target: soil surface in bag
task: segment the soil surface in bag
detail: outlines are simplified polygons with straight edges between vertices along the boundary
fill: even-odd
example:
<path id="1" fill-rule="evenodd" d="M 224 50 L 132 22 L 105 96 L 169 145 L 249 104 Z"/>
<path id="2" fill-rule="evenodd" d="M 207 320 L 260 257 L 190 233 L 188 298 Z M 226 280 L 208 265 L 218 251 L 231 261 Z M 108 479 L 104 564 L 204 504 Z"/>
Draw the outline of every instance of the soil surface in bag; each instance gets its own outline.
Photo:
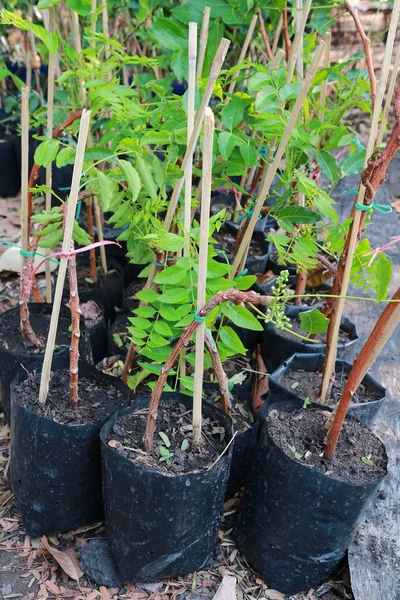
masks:
<path id="1" fill-rule="evenodd" d="M 308 372 L 301 370 L 292 370 L 284 374 L 280 382 L 284 386 L 292 390 L 301 397 L 306 397 L 312 402 L 318 403 L 320 398 L 320 390 L 322 379 L 322 372 Z M 382 399 L 382 392 L 369 382 L 364 380 L 352 396 L 352 404 L 360 404 L 370 402 L 375 402 Z M 336 404 L 341 398 L 348 376 L 343 368 L 341 372 L 336 372 L 329 399 L 329 404 Z"/>
<path id="2" fill-rule="evenodd" d="M 349 484 L 358 485 L 366 485 L 386 475 L 387 457 L 384 446 L 372 432 L 354 418 L 345 421 L 336 451 L 332 458 L 328 461 L 321 455 L 325 449 L 323 428 L 327 418 L 326 411 L 311 408 L 279 411 L 272 408 L 267 420 L 269 434 L 274 443 L 289 457 L 330 477 Z"/>
<path id="3" fill-rule="evenodd" d="M 203 418 L 202 430 L 204 443 L 198 446 L 192 446 L 192 411 L 187 409 L 182 403 L 170 406 L 159 406 L 157 425 L 153 450 L 149 453 L 144 453 L 142 440 L 145 431 L 147 416 L 147 409 L 139 410 L 121 417 L 108 434 L 107 441 L 108 446 L 115 449 L 124 456 L 131 459 L 138 465 L 151 468 L 163 473 L 170 473 L 177 474 L 189 471 L 207 470 L 225 449 L 226 430 L 210 418 Z"/>
<path id="4" fill-rule="evenodd" d="M 238 433 L 247 431 L 249 429 L 253 426 L 256 420 L 249 406 L 248 398 L 246 393 L 240 394 L 240 386 L 235 386 L 231 393 L 231 411 L 230 415 L 232 419 L 235 429 Z M 209 402 L 221 408 L 220 393 L 217 385 L 215 383 L 212 387 L 204 386 L 203 391 L 203 397 Z"/>
<path id="5" fill-rule="evenodd" d="M 50 419 L 59 424 L 70 425 L 78 424 L 87 425 L 96 425 L 102 423 L 120 406 L 124 404 L 124 396 L 123 392 L 112 387 L 109 382 L 86 375 L 79 376 L 78 393 L 78 407 L 72 408 L 69 403 L 69 370 L 65 368 L 51 373 L 50 386 L 47 401 L 44 405 L 38 403 L 38 397 L 40 382 L 40 373 L 29 374 L 29 378 L 15 386 L 15 391 L 19 404 L 40 416 Z"/>
<path id="6" fill-rule="evenodd" d="M 44 348 L 39 349 L 35 346 L 27 339 L 22 337 L 20 333 L 20 321 L 19 306 L 7 312 L 7 318 L 1 318 L 0 337 L 0 346 L 10 352 L 35 356 L 44 353 Z M 46 314 L 42 312 L 37 313 L 30 310 L 30 319 L 31 325 L 36 335 L 45 341 L 47 338 L 51 317 L 51 311 Z M 59 349 L 63 346 L 69 349 L 70 341 L 70 335 L 69 328 L 71 323 L 71 319 L 60 315 L 57 331 L 56 340 L 56 345 Z"/>
<path id="7" fill-rule="evenodd" d="M 226 252 L 227 254 L 232 255 L 234 251 L 236 243 L 236 238 L 229 232 L 220 231 L 214 233 L 213 237 L 217 242 L 215 249 Z M 252 240 L 250 244 L 249 257 L 256 259 L 258 259 L 264 256 L 265 252 L 260 244 L 256 240 Z"/>

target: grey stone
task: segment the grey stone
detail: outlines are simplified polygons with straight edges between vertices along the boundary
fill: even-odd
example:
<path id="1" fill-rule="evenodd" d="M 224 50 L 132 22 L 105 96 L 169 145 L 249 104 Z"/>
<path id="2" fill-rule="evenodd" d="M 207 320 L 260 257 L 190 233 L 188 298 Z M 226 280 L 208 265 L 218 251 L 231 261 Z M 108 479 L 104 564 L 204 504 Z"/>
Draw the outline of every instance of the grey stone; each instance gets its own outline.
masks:
<path id="1" fill-rule="evenodd" d="M 123 585 L 115 566 L 109 548 L 108 540 L 92 540 L 82 548 L 79 555 L 81 568 L 96 584 L 108 587 L 122 587 Z"/>

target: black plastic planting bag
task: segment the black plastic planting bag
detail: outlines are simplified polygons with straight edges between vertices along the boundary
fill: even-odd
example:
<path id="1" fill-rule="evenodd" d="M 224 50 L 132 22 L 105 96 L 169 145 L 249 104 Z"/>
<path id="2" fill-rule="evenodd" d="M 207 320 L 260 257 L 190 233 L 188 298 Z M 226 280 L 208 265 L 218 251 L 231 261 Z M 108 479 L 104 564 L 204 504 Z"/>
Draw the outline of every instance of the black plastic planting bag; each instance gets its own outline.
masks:
<path id="1" fill-rule="evenodd" d="M 281 382 L 285 374 L 289 372 L 298 370 L 308 372 L 317 372 L 322 370 L 325 358 L 323 354 L 308 354 L 294 354 L 269 376 L 269 385 L 270 391 L 267 402 L 270 405 L 276 402 L 297 399 L 302 402 L 306 399 L 302 397 L 293 389 L 285 387 Z M 372 425 L 386 397 L 386 389 L 374 378 L 367 373 L 363 381 L 379 392 L 381 396 L 379 400 L 360 403 L 351 403 L 349 408 L 348 413 L 359 420 L 367 427 Z M 350 362 L 338 359 L 335 364 L 335 372 L 349 374 L 353 366 Z M 332 410 L 335 405 L 328 405 Z"/>
<path id="2" fill-rule="evenodd" d="M 13 139 L 6 139 L 0 140 L 0 197 L 8 198 L 9 197 L 15 196 L 19 193 L 21 178 L 19 172 L 18 164 Z"/>
<path id="3" fill-rule="evenodd" d="M 36 355 L 31 353 L 19 353 L 7 350 L 0 346 L 0 359 L 1 363 L 0 376 L 0 403 L 3 407 L 6 423 L 10 423 L 10 385 L 22 365 L 28 369 L 32 369 L 42 363 L 44 354 L 42 353 Z M 88 363 L 92 361 L 92 351 L 88 333 L 84 328 L 83 320 L 81 317 L 81 336 L 79 342 L 80 359 Z M 29 303 L 28 306 L 31 315 L 51 315 L 53 305 L 44 303 Z M 55 351 L 55 356 L 68 356 L 69 352 L 69 346 L 60 347 Z M 0 328 L 2 319 L 7 319 L 9 313 L 19 311 L 19 306 L 5 312 L 0 315 Z M 70 311 L 65 305 L 61 306 L 60 315 L 70 319 Z M 21 335 L 18 330 L 14 335 Z"/>
<path id="4" fill-rule="evenodd" d="M 246 260 L 245 267 L 247 274 L 265 273 L 267 269 L 268 251 L 269 242 L 266 241 L 266 233 L 262 230 L 255 230 L 252 236 L 252 240 L 258 243 L 263 254 L 258 257 L 256 257 L 249 255 Z M 217 255 L 213 258 L 219 262 L 225 263 L 234 261 L 230 253 L 223 251 L 219 251 Z M 236 238 L 237 233 L 237 228 L 230 222 L 223 223 L 222 231 L 230 233 Z"/>
<path id="5" fill-rule="evenodd" d="M 11 388 L 11 412 L 12 420 L 11 459 L 10 467 L 12 488 L 15 496 L 15 500 L 28 535 L 35 536 L 74 529 L 103 518 L 101 475 L 100 431 L 102 424 L 92 425 L 62 425 L 36 414 L 30 410 L 19 405 L 15 392 L 15 385 L 26 378 L 26 372 L 21 371 L 13 382 Z M 101 380 L 105 378 L 117 389 L 127 396 L 126 389 L 122 381 L 107 376 L 99 372 L 93 366 L 82 363 L 79 366 L 79 373 Z M 68 364 L 64 357 L 54 359 L 52 368 L 63 368 Z"/>
<path id="6" fill-rule="evenodd" d="M 207 472 L 193 472 L 177 475 L 163 474 L 152 469 L 137 465 L 107 445 L 107 436 L 119 417 L 136 409 L 148 406 L 149 397 L 138 398 L 133 407 L 117 411 L 101 430 L 103 478 L 103 490 L 106 524 L 111 552 L 122 581 L 126 583 L 183 576 L 203 568 L 215 548 L 232 453 L 232 444 Z M 224 426 L 229 440 L 232 436 L 231 421 L 222 411 L 206 403 L 203 406 L 205 416 L 211 416 Z M 180 402 L 191 408 L 192 399 L 177 393 L 163 393 L 162 404 Z"/>
<path id="7" fill-rule="evenodd" d="M 271 373 L 293 354 L 298 353 L 325 353 L 326 347 L 326 343 L 305 343 L 300 339 L 280 331 L 273 323 L 266 323 L 261 345 L 261 354 L 268 371 Z M 338 357 L 343 358 L 348 358 L 350 347 L 359 339 L 355 325 L 348 318 L 342 318 L 340 330 L 348 334 L 348 340 L 344 343 L 339 343 L 337 346 Z M 310 306 L 288 306 L 285 310 L 286 316 L 292 319 L 296 319 L 300 312 L 313 310 Z"/>
<path id="8" fill-rule="evenodd" d="M 367 485 L 351 485 L 331 478 L 297 462 L 276 446 L 268 434 L 268 424 L 265 420 L 261 429 L 259 442 L 252 471 L 248 479 L 247 485 L 235 530 L 235 534 L 239 547 L 251 565 L 269 586 L 287 594 L 294 594 L 318 585 L 332 573 L 342 559 L 354 535 L 365 508 L 381 482 L 381 478 Z M 294 407 L 292 403 L 274 404 L 273 408 L 285 406 Z"/>

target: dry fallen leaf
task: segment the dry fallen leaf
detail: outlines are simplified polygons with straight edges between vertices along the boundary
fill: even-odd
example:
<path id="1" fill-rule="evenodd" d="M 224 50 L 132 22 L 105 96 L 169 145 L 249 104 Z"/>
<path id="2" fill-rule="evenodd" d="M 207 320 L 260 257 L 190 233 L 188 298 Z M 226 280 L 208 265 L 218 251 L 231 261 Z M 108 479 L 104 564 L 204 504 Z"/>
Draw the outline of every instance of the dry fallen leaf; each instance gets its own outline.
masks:
<path id="1" fill-rule="evenodd" d="M 228 575 L 224 575 L 223 579 L 216 593 L 213 598 L 213 600 L 236 600 L 236 577 L 231 575 L 226 574 Z"/>
<path id="2" fill-rule="evenodd" d="M 111 600 L 112 598 L 111 594 L 109 592 L 106 587 L 102 586 L 100 586 L 101 600 Z"/>
<path id="3" fill-rule="evenodd" d="M 391 204 L 392 208 L 394 209 L 396 213 L 400 213 L 400 199 L 395 199 Z"/>
<path id="4" fill-rule="evenodd" d="M 273 589 L 268 589 L 266 592 L 266 596 L 268 600 L 285 600 L 285 595 L 278 591 Z"/>
<path id="5" fill-rule="evenodd" d="M 65 551 L 61 551 L 54 548 L 50 546 L 46 537 L 47 536 L 42 536 L 42 545 L 54 558 L 66 574 L 70 577 L 78 582 L 83 573 L 79 566 L 78 558 L 76 552 L 72 549 Z"/>

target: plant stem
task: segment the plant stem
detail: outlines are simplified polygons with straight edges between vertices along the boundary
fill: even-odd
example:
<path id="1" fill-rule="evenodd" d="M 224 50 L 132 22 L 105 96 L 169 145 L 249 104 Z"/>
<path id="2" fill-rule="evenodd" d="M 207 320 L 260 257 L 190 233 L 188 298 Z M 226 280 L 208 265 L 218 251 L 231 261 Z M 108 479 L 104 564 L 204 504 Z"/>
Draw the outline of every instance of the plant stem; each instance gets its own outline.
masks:
<path id="1" fill-rule="evenodd" d="M 29 243 L 30 229 L 30 212 L 28 194 L 29 183 L 28 182 L 29 156 L 29 88 L 26 87 L 21 90 L 21 162 L 21 248 L 23 251 L 27 251 Z"/>
<path id="2" fill-rule="evenodd" d="M 53 131 L 54 90 L 55 57 L 55 55 L 49 51 L 48 66 L 47 106 L 47 136 Z M 45 265 L 46 285 L 46 302 L 51 303 L 52 299 L 51 274 L 51 266 L 49 261 L 46 261 Z M 54 7 L 49 9 L 48 27 L 50 32 L 54 32 L 55 11 Z M 46 186 L 51 189 L 52 187 L 52 163 L 46 167 Z M 46 191 L 45 198 L 45 207 L 46 211 L 51 211 L 51 191 Z M 47 249 L 47 254 L 50 252 Z"/>
<path id="3" fill-rule="evenodd" d="M 146 428 L 143 440 L 145 449 L 148 453 L 152 450 L 157 417 L 158 411 L 159 401 L 167 380 L 169 372 L 183 349 L 187 346 L 192 336 L 200 324 L 194 320 L 186 328 L 174 348 L 170 356 L 161 370 L 160 376 L 150 398 Z M 245 292 L 234 289 L 219 292 L 208 301 L 198 312 L 198 316 L 202 318 L 207 316 L 215 307 L 225 302 L 232 302 L 235 304 L 246 303 L 246 302 L 258 305 L 267 306 L 273 301 L 273 297 L 260 295 L 253 291 Z"/>
<path id="4" fill-rule="evenodd" d="M 93 201 L 91 196 L 86 203 L 87 215 L 87 223 L 88 233 L 91 239 L 91 243 L 95 242 L 94 226 L 93 217 Z M 91 248 L 89 251 L 89 262 L 90 276 L 93 281 L 97 283 L 97 277 L 96 258 L 95 249 Z"/>
<path id="5" fill-rule="evenodd" d="M 285 8 L 282 12 L 283 25 L 282 23 L 283 34 L 285 46 L 285 54 L 286 62 L 290 61 L 289 60 L 290 52 L 290 41 L 288 27 L 288 19 L 287 4 L 285 4 Z"/>
<path id="6" fill-rule="evenodd" d="M 302 107 L 304 99 L 311 85 L 318 68 L 320 60 L 324 51 L 325 42 L 321 40 L 316 51 L 311 65 L 305 77 L 301 90 L 300 90 L 291 114 L 272 164 L 268 170 L 265 177 L 261 183 L 254 209 L 240 246 L 233 262 L 231 273 L 232 279 L 236 274 L 239 266 L 246 257 L 247 251 L 260 213 L 280 163 Z"/>
<path id="7" fill-rule="evenodd" d="M 347 412 L 354 394 L 369 370 L 394 332 L 400 321 L 400 303 L 390 303 L 384 309 L 374 327 L 368 339 L 354 362 L 332 421 L 324 454 L 325 458 L 330 458 L 335 451 Z M 400 288 L 398 288 L 391 300 L 400 300 Z"/>
<path id="8" fill-rule="evenodd" d="M 228 379 L 223 367 L 216 344 L 213 338 L 210 330 L 206 327 L 205 334 L 205 341 L 211 357 L 213 369 L 216 376 L 221 396 L 220 399 L 222 408 L 226 414 L 230 414 L 231 410 L 231 406 L 228 383 Z"/>
<path id="9" fill-rule="evenodd" d="M 321 123 L 324 121 L 324 109 L 326 104 L 328 84 L 328 78 L 326 77 L 321 85 L 320 99 L 320 103 L 321 107 L 320 106 L 318 118 Z M 331 38 L 331 33 L 327 31 L 325 39 L 326 43 L 324 58 L 324 62 L 323 64 L 324 68 L 330 68 L 330 60 Z"/>
<path id="10" fill-rule="evenodd" d="M 211 8 L 207 6 L 204 9 L 203 18 L 200 36 L 200 41 L 198 62 L 196 76 L 199 80 L 202 76 L 206 49 L 208 41 L 208 34 Z"/>
<path id="11" fill-rule="evenodd" d="M 374 112 L 374 108 L 377 88 L 376 85 L 376 78 L 373 63 L 371 48 L 371 42 L 365 33 L 362 24 L 358 15 L 358 9 L 353 7 L 346 2 L 344 5 L 345 9 L 349 12 L 353 19 L 357 30 L 360 35 L 363 44 L 370 81 L 371 89 L 371 98 L 372 112 Z"/>
<path id="12" fill-rule="evenodd" d="M 197 288 L 197 312 L 198 314 L 205 304 L 206 293 L 208 250 L 209 227 L 211 196 L 212 162 L 214 127 L 214 116 L 211 109 L 207 107 L 205 112 L 204 129 L 203 152 L 202 195 L 200 223 L 200 235 Z M 196 334 L 195 357 L 194 387 L 193 402 L 193 444 L 198 446 L 201 442 L 202 424 L 202 403 L 204 368 L 204 348 L 205 324 L 203 321 L 197 330 Z"/>
<path id="13" fill-rule="evenodd" d="M 258 7 L 257 12 L 260 27 L 260 31 L 264 42 L 266 54 L 269 60 L 273 59 L 273 54 L 270 45 L 268 37 L 265 28 L 264 20 L 262 14 L 260 7 L 259 9 Z"/>
<path id="14" fill-rule="evenodd" d="M 78 403 L 78 372 L 79 350 L 80 326 L 80 316 L 81 312 L 78 291 L 76 264 L 76 257 L 72 255 L 68 261 L 69 283 L 70 291 L 69 306 L 71 313 L 71 334 L 70 357 L 70 405 L 74 408 L 76 408 Z M 72 241 L 70 249 L 74 251 L 74 244 Z"/>
<path id="15" fill-rule="evenodd" d="M 71 245 L 73 225 L 75 220 L 76 207 L 83 164 L 85 150 L 90 124 L 90 111 L 83 110 L 81 120 L 74 167 L 70 194 L 68 204 L 68 210 L 62 248 L 63 253 L 68 253 Z M 54 350 L 60 308 L 61 304 L 67 265 L 67 257 L 61 257 L 56 287 L 50 324 L 45 353 L 41 378 L 39 394 L 39 403 L 43 404 L 46 402 L 49 386 L 52 359 Z"/>

